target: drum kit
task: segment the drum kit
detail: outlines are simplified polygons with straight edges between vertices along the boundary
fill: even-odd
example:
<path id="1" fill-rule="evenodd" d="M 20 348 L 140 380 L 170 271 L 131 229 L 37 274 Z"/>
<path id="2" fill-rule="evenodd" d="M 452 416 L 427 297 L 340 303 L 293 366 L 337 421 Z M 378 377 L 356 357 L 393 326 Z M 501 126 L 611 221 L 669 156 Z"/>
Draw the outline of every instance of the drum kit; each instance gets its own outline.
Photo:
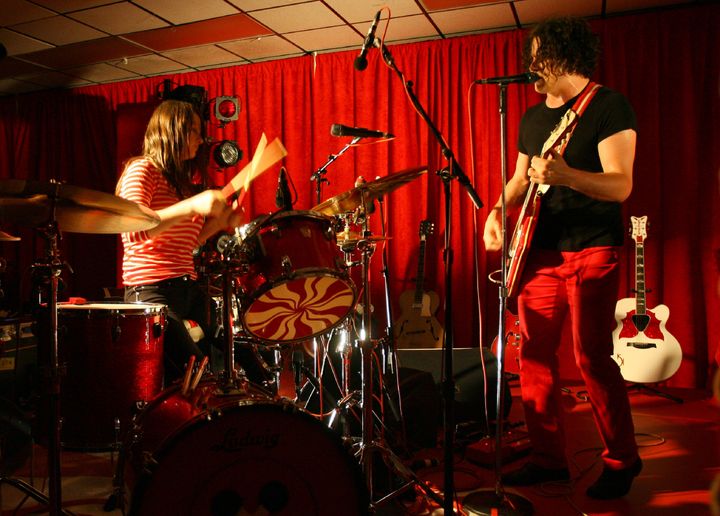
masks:
<path id="1" fill-rule="evenodd" d="M 114 480 L 115 492 L 106 506 L 126 508 L 125 492 L 131 490 L 129 509 L 134 514 L 255 514 L 364 514 L 415 485 L 440 504 L 437 495 L 397 458 L 384 441 L 384 416 L 373 401 L 386 396 L 389 404 L 400 403 L 400 395 L 376 390 L 385 383 L 384 365 L 377 372 L 374 363 L 397 365 L 391 337 L 379 339 L 374 336 L 369 283 L 370 263 L 377 244 L 390 238 L 368 230 L 374 202 L 427 171 L 420 167 L 361 184 L 314 207 L 311 211 L 283 210 L 262 216 L 216 239 L 203 270 L 222 293 L 218 301 L 222 329 L 224 369 L 214 374 L 205 371 L 207 360 L 188 362 L 185 377 L 162 389 L 162 352 L 166 307 L 145 303 L 58 303 L 58 280 L 64 266 L 58 249 L 59 232 L 118 233 L 150 229 L 160 222 L 154 211 L 112 195 L 53 182 L 0 180 L 0 220 L 37 227 L 48 243 L 46 257 L 34 265 L 45 277 L 48 320 L 39 361 L 46 378 L 44 434 L 48 443 L 48 497 L 19 479 L 0 478 L 48 507 L 51 514 L 62 514 L 60 448 L 99 448 L 115 442 L 121 451 Z M 261 382 L 248 377 L 235 349 L 249 344 L 267 370 Z M 378 500 L 374 458 L 378 455 L 395 479 Z M 285 395 L 282 356 L 292 352 L 294 397 Z M 340 374 L 334 369 L 329 342 L 343 335 Z M 342 435 L 334 429 L 338 420 L 351 414 L 360 424 L 359 432 L 344 424 Z M 337 394 L 328 402 L 322 384 L 333 377 Z M 308 409 L 308 390 L 318 397 L 318 414 Z M 360 375 L 354 371 L 353 349 L 360 351 Z M 352 268 L 359 268 L 359 285 L 351 275 Z"/>

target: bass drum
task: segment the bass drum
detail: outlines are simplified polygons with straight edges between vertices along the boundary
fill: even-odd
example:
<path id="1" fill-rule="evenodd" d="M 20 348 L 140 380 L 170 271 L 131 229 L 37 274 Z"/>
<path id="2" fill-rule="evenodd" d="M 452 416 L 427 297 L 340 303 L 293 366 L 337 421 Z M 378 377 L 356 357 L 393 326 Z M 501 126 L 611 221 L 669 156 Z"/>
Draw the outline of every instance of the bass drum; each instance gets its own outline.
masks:
<path id="1" fill-rule="evenodd" d="M 344 448 L 339 438 L 317 420 L 289 401 L 272 399 L 260 388 L 251 386 L 244 392 L 222 393 L 214 380 L 204 380 L 190 395 L 183 395 L 178 385 L 165 390 L 136 417 L 125 468 L 126 482 L 132 492 L 130 515 L 211 515 L 262 514 L 285 515 L 358 515 L 367 513 L 369 503 L 359 466 Z"/>

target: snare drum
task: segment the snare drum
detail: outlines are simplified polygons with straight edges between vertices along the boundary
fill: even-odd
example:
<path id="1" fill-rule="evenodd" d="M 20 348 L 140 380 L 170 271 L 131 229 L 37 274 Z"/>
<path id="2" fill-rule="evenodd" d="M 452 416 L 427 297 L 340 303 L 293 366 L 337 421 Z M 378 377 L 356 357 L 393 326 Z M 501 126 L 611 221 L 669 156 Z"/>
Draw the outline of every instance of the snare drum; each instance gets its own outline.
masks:
<path id="1" fill-rule="evenodd" d="M 358 464 L 343 447 L 340 438 L 317 420 L 289 401 L 272 399 L 257 387 L 250 386 L 247 390 L 224 394 L 213 380 L 205 380 L 189 395 L 183 395 L 178 384 L 160 393 L 136 418 L 125 461 L 125 482 L 131 493 L 130 513 L 137 515 L 171 514 L 176 515 L 249 514 L 297 515 L 358 515 L 367 513 L 368 499 Z"/>
<path id="2" fill-rule="evenodd" d="M 66 367 L 66 374 L 62 377 L 60 406 L 62 419 L 61 440 L 69 448 L 100 449 L 107 448 L 118 442 L 120 437 L 131 421 L 135 402 L 152 400 L 162 389 L 163 373 L 162 353 L 167 311 L 165 305 L 146 303 L 95 303 L 79 305 L 58 302 L 58 361 Z"/>
<path id="3" fill-rule="evenodd" d="M 329 218 L 319 213 L 308 211 L 286 211 L 263 216 L 238 230 L 239 246 L 249 265 L 247 275 L 241 278 L 244 290 L 241 319 L 242 326 L 254 337 L 261 341 L 274 343 L 303 341 L 325 333 L 343 321 L 355 306 L 357 293 L 336 243 L 336 238 Z"/>

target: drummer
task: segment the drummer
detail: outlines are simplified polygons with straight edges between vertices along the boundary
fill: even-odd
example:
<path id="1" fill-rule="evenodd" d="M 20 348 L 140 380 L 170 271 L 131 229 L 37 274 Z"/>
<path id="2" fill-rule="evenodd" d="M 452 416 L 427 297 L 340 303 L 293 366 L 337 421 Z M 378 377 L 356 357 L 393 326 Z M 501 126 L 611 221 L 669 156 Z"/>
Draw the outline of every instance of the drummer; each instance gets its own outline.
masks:
<path id="1" fill-rule="evenodd" d="M 211 189 L 200 191 L 207 180 L 205 168 L 198 150 L 203 141 L 201 119 L 192 103 L 176 100 L 165 100 L 154 111 L 145 131 L 142 154 L 127 161 L 116 188 L 116 195 L 155 210 L 161 222 L 150 230 L 122 234 L 123 249 L 123 280 L 126 302 L 160 303 L 168 307 L 168 321 L 164 342 L 165 385 L 182 375 L 185 365 L 192 355 L 201 358 L 208 352 L 208 342 L 195 343 L 184 323 L 186 319 L 198 322 L 206 336 L 214 335 L 207 313 L 209 300 L 206 293 L 197 285 L 192 251 L 218 231 L 241 224 L 239 212 L 229 205 L 219 190 Z"/>

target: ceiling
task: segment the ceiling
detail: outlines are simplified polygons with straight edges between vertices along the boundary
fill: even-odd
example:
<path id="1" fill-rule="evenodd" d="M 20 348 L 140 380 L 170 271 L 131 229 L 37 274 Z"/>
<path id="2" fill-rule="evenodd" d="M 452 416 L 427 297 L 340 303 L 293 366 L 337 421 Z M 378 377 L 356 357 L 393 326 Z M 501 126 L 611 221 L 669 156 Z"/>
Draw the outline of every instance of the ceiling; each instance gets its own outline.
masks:
<path id="1" fill-rule="evenodd" d="M 392 17 L 387 26 L 385 43 L 429 40 L 467 34 L 529 26 L 548 17 L 562 14 L 593 18 L 694 2 L 690 0 L 125 0 L 0 0 L 0 41 L 8 54 L 3 59 L 0 47 L 0 96 L 57 88 L 66 88 L 237 65 L 323 52 L 360 48 L 374 16 L 380 7 L 388 5 Z M 378 30 L 378 37 L 385 31 L 388 13 L 384 10 Z"/>

